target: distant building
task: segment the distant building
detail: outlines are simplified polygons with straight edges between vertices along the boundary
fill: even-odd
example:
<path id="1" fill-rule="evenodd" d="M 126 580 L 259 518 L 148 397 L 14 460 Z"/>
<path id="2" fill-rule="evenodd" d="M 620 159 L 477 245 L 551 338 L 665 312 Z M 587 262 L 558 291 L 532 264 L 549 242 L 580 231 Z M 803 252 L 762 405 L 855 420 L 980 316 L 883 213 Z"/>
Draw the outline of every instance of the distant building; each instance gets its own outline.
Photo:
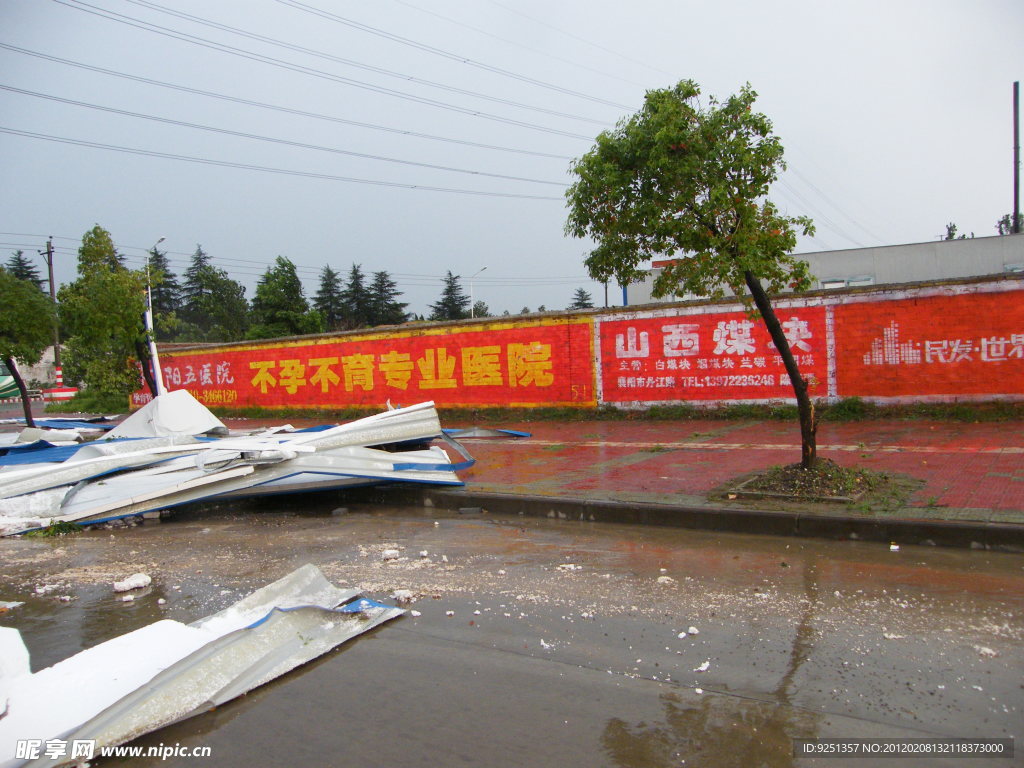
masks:
<path id="1" fill-rule="evenodd" d="M 812 289 L 833 289 L 880 284 L 895 284 L 943 279 L 1024 272 L 1024 235 L 997 236 L 797 254 L 799 258 L 808 262 L 813 279 Z M 695 296 L 652 298 L 654 282 L 668 261 L 654 261 L 645 281 L 629 285 L 625 292 L 629 305 L 671 302 L 699 298 Z"/>

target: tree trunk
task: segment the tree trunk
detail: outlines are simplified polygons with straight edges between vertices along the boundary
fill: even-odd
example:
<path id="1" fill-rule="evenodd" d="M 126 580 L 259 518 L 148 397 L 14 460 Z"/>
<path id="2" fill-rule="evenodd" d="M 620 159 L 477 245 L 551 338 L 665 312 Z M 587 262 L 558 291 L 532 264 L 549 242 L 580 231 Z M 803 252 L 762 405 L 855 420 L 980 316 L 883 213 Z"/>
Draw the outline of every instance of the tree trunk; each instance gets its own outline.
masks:
<path id="1" fill-rule="evenodd" d="M 155 381 L 155 375 L 152 369 L 152 361 L 148 347 L 145 342 L 136 339 L 134 344 L 136 353 L 141 369 L 143 377 L 147 386 L 154 398 L 158 396 L 158 393 Z"/>
<path id="2" fill-rule="evenodd" d="M 17 367 L 13 358 L 5 355 L 4 362 L 7 368 L 10 372 L 20 392 L 22 401 L 24 414 L 27 427 L 36 427 L 31 410 L 31 403 L 26 386 Z"/>
<path id="3" fill-rule="evenodd" d="M 811 469 L 817 463 L 816 444 L 817 417 L 814 405 L 809 396 L 807 382 L 801 375 L 787 339 L 769 298 L 757 278 L 749 270 L 744 273 L 745 281 L 770 335 L 781 357 L 792 384 L 797 402 L 801 435 L 801 466 L 805 469 Z"/>

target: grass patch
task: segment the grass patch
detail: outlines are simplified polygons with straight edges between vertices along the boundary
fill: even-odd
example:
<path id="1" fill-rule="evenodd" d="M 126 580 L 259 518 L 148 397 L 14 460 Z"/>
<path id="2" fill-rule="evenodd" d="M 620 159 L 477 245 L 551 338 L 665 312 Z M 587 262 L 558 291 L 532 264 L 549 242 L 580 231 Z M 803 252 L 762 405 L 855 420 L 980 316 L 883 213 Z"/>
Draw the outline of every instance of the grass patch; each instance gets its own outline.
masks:
<path id="1" fill-rule="evenodd" d="M 128 408 L 128 399 L 126 395 L 111 394 L 92 390 L 81 390 L 69 400 L 47 404 L 44 410 L 48 413 L 84 413 L 101 414 L 124 413 Z"/>
<path id="2" fill-rule="evenodd" d="M 83 526 L 70 522 L 51 520 L 50 524 L 46 527 L 24 533 L 25 537 L 53 538 L 80 532 L 84 530 Z"/>

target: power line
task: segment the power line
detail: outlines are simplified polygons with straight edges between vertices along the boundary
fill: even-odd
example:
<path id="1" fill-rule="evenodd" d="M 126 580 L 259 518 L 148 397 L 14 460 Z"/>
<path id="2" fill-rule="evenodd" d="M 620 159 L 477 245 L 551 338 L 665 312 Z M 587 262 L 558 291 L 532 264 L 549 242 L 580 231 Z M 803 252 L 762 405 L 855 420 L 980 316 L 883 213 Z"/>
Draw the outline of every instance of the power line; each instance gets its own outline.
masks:
<path id="1" fill-rule="evenodd" d="M 246 99 L 229 95 L 175 84 L 108 69 L 21 48 L 0 42 L 0 48 L 49 61 L 106 75 L 183 92 L 269 110 L 336 123 L 430 140 L 478 148 L 525 155 L 564 160 L 572 160 L 570 156 L 528 150 L 514 147 L 499 146 L 440 136 L 353 120 Z"/>
<path id="2" fill-rule="evenodd" d="M 492 276 L 475 278 L 475 283 L 492 287 L 532 287 L 569 285 L 592 281 L 588 276 L 565 276 L 533 277 L 517 275 L 513 277 Z M 250 276 L 260 276 L 273 265 L 270 261 L 221 256 L 207 253 L 211 263 L 229 265 L 232 274 L 244 274 Z M 404 285 L 431 286 L 445 280 L 446 276 L 421 273 L 409 273 L 384 270 L 369 270 L 373 272 L 385 271 L 392 278 Z M 151 251 L 148 247 L 120 245 L 114 245 L 120 256 L 127 263 L 143 265 L 149 262 L 148 255 Z M 159 252 L 184 273 L 195 253 L 168 250 Z M 80 242 L 82 238 L 54 235 L 0 232 L 0 236 L 35 238 L 41 241 L 51 237 L 57 240 Z M 294 264 L 297 273 L 303 273 L 310 276 L 319 276 L 323 268 Z M 0 242 L 0 248 L 19 248 L 36 249 L 40 244 L 30 242 L 20 243 Z M 68 256 L 77 256 L 78 248 L 57 245 L 53 250 Z M 124 249 L 141 252 L 140 254 L 122 253 Z"/>
<path id="3" fill-rule="evenodd" d="M 120 152 L 130 154 L 168 159 L 199 164 L 248 170 L 292 176 L 388 187 L 489 197 L 547 200 L 563 200 L 559 197 L 527 194 L 469 190 L 364 179 L 312 172 L 268 167 L 236 162 L 210 159 L 106 144 L 19 130 L 0 126 L 0 132 L 20 136 L 53 142 Z"/>
<path id="4" fill-rule="evenodd" d="M 491 3 L 509 12 L 520 16 L 592 47 L 639 65 L 651 70 L 672 77 L 672 73 L 653 67 L 644 62 L 625 55 L 575 34 L 548 23 L 535 18 L 495 0 L 490 0 Z"/>
<path id="5" fill-rule="evenodd" d="M 201 38 L 86 4 L 80 0 L 51 0 L 58 4 L 112 21 L 174 39 L 290 71 L 373 92 L 457 113 L 547 133 L 591 141 L 592 137 L 460 106 L 387 88 L 282 60 Z M 600 124 L 606 124 L 600 121 L 592 121 L 588 118 L 578 118 Z"/>
<path id="6" fill-rule="evenodd" d="M 252 32 L 172 9 L 144 0 L 123 0 L 130 3 L 225 32 L 355 68 L 442 90 L 554 116 L 600 124 L 604 122 L 538 106 L 521 103 L 502 97 L 461 88 L 368 64 Z M 591 99 L 617 107 L 621 105 L 597 99 Z"/>
<path id="7" fill-rule="evenodd" d="M 621 109 L 629 109 L 626 106 L 533 78 L 494 66 L 426 44 L 325 11 L 295 0 L 274 0 L 279 3 L 316 16 L 425 52 L 454 61 L 560 93 L 601 103 Z"/>
<path id="8" fill-rule="evenodd" d="M 502 179 L 566 187 L 565 183 L 452 167 L 369 154 L 253 134 L 140 113 L 59 97 L 0 84 L 0 89 L 47 100 L 130 117 L 254 140 L 378 161 L 388 162 L 417 167 Z"/>
<path id="9" fill-rule="evenodd" d="M 528 51 L 539 54 L 568 65 L 583 69 L 606 78 L 615 79 L 639 87 L 645 87 L 640 83 L 624 78 L 619 75 L 594 68 L 569 59 L 554 55 L 549 52 L 494 34 L 488 31 L 468 24 L 428 9 L 416 5 L 406 0 L 392 0 L 397 3 L 404 6 L 445 21 L 449 23 Z M 624 105 L 613 104 L 623 109 L 629 109 Z"/>

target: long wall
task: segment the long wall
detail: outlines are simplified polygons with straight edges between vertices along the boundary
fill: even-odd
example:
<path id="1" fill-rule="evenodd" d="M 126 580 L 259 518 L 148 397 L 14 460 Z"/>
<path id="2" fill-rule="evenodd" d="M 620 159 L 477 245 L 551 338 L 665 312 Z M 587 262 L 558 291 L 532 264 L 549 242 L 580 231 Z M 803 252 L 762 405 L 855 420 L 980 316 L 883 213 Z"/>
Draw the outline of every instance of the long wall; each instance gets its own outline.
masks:
<path id="1" fill-rule="evenodd" d="M 737 302 L 718 301 L 610 309 L 510 319 L 395 327 L 373 331 L 180 349 L 160 353 L 167 389 L 187 388 L 207 406 L 329 409 L 350 406 L 382 407 L 431 400 L 442 406 L 568 406 L 641 408 L 652 404 L 792 401 L 792 391 L 781 360 L 760 321 L 750 319 Z M 1024 276 L 1004 277 L 787 295 L 776 299 L 776 310 L 803 373 L 810 378 L 813 397 L 832 399 L 856 396 L 875 401 L 1024 399 Z M 144 404 L 149 395 L 136 393 L 132 405 Z"/>

